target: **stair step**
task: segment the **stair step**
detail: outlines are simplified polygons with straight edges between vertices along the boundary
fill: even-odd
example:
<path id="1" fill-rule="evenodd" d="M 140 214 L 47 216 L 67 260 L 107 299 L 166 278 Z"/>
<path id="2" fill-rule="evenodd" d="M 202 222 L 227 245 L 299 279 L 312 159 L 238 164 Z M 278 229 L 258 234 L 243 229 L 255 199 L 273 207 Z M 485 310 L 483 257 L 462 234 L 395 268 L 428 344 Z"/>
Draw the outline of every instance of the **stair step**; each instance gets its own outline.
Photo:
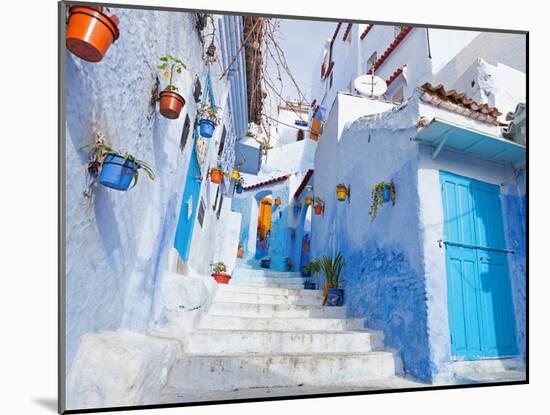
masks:
<path id="1" fill-rule="evenodd" d="M 284 295 L 276 294 L 267 294 L 259 293 L 241 292 L 234 290 L 222 290 L 217 291 L 213 300 L 215 302 L 231 302 L 255 304 L 267 304 L 282 305 L 286 304 L 307 305 L 322 305 L 323 299 L 321 296 L 317 295 L 318 296 L 295 294 L 288 294 Z M 297 289 L 292 291 L 297 292 Z"/>
<path id="2" fill-rule="evenodd" d="M 259 331 L 215 330 L 196 330 L 188 336 L 185 349 L 186 353 L 217 354 L 261 354 L 270 353 L 274 354 L 281 353 L 353 353 L 368 352 L 381 347 L 381 343 L 377 337 L 377 333 L 363 332 L 315 332 Z"/>
<path id="3" fill-rule="evenodd" d="M 235 285 L 231 284 L 227 285 L 220 284 L 218 287 L 218 291 L 236 292 L 243 293 L 261 294 L 274 295 L 294 295 L 311 296 L 318 297 L 322 295 L 322 291 L 318 290 L 306 290 L 302 288 L 294 289 L 271 287 L 252 285 L 237 284 Z"/>
<path id="4" fill-rule="evenodd" d="M 230 284 L 233 286 L 240 285 L 261 287 L 265 287 L 289 289 L 303 289 L 303 285 L 304 279 L 300 278 L 267 278 L 259 277 L 257 278 L 232 278 Z"/>
<path id="5" fill-rule="evenodd" d="M 302 278 L 301 273 L 299 272 L 287 272 L 275 271 L 268 269 L 263 269 L 241 268 L 237 267 L 233 272 L 233 276 L 238 279 L 243 278 L 275 278 L 279 279 L 290 278 Z"/>
<path id="6" fill-rule="evenodd" d="M 278 331 L 333 331 L 356 330 L 364 330 L 364 319 L 321 318 L 251 318 L 228 316 L 218 316 L 206 314 L 201 317 L 198 327 L 200 329 L 229 330 L 255 330 Z"/>
<path id="7" fill-rule="evenodd" d="M 192 388 L 196 390 L 229 390 L 245 388 L 280 387 L 303 385 L 307 386 L 314 385 L 319 386 L 345 384 L 383 379 L 390 377 L 401 371 L 399 360 L 390 352 L 317 354 L 280 354 L 258 355 L 250 354 L 209 356 L 201 355 L 181 355 L 169 375 L 168 388 Z"/>
<path id="8" fill-rule="evenodd" d="M 285 305 L 263 304 L 255 304 L 232 302 L 213 302 L 208 311 L 209 315 L 235 316 L 240 317 L 271 318 L 345 318 L 345 307 L 330 307 L 302 305 Z"/>

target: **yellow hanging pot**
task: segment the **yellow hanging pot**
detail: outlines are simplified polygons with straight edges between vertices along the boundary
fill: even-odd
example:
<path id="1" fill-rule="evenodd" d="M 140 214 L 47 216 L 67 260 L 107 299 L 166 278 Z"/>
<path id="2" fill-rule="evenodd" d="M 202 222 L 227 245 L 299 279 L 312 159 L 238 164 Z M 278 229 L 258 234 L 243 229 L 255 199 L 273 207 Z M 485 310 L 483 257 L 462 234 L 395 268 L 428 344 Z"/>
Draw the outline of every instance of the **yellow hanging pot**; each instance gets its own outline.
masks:
<path id="1" fill-rule="evenodd" d="M 313 203 L 313 198 L 308 196 L 308 197 L 305 198 L 305 204 L 309 206 L 310 205 Z"/>
<path id="2" fill-rule="evenodd" d="M 345 201 L 348 193 L 347 188 L 344 184 L 338 184 L 336 187 L 336 195 L 338 200 L 341 201 Z"/>
<path id="3" fill-rule="evenodd" d="M 237 181 L 240 175 L 239 172 L 239 170 L 235 169 L 233 169 L 231 175 L 231 179 L 235 181 Z"/>

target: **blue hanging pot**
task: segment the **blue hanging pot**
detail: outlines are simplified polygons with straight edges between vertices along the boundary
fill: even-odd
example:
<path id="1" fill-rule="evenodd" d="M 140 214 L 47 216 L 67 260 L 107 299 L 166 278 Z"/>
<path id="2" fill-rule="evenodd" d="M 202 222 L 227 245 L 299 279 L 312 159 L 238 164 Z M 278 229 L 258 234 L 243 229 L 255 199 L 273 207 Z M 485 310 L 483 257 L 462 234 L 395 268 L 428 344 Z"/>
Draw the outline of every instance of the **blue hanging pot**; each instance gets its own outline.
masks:
<path id="1" fill-rule="evenodd" d="M 328 288 L 327 301 L 326 305 L 331 306 L 342 306 L 344 302 L 344 290 L 339 288 Z"/>
<path id="2" fill-rule="evenodd" d="M 216 127 L 216 124 L 212 121 L 208 119 L 201 119 L 199 122 L 199 127 L 200 135 L 203 137 L 207 138 L 211 138 L 212 137 Z"/>
<path id="3" fill-rule="evenodd" d="M 104 160 L 99 178 L 100 184 L 116 190 L 125 191 L 129 188 L 137 171 L 138 166 L 133 160 L 126 159 L 122 156 L 114 154 L 108 154 Z"/>
<path id="4" fill-rule="evenodd" d="M 236 188 L 236 193 L 241 194 L 243 191 L 243 187 L 239 185 L 237 185 Z"/>
<path id="5" fill-rule="evenodd" d="M 389 186 L 385 186 L 382 191 L 382 196 L 384 204 L 385 203 L 389 202 L 391 199 L 391 191 Z"/>

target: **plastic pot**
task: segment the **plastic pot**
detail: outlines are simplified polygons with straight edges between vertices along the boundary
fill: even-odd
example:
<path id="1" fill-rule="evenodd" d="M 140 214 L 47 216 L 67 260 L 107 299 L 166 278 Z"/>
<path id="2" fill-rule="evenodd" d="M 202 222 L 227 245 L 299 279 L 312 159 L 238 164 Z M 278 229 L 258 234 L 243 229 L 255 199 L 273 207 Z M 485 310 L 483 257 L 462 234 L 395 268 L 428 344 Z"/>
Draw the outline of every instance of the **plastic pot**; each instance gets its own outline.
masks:
<path id="1" fill-rule="evenodd" d="M 69 14 L 66 35 L 66 48 L 75 55 L 84 60 L 91 62 L 97 62 L 101 61 L 110 45 L 118 39 L 119 35 L 118 22 L 118 18 L 114 15 L 110 17 L 103 13 L 101 7 L 72 6 L 69 10 Z"/>
<path id="2" fill-rule="evenodd" d="M 236 188 L 236 193 L 241 194 L 243 191 L 243 187 L 239 185 L 237 185 Z"/>
<path id="3" fill-rule="evenodd" d="M 339 184 L 338 186 L 337 184 L 336 191 L 337 199 L 340 201 L 345 201 L 347 197 L 347 188 L 345 185 Z"/>
<path id="4" fill-rule="evenodd" d="M 305 204 L 309 206 L 310 205 L 313 203 L 313 198 L 311 197 L 306 197 L 304 201 L 305 201 Z"/>
<path id="5" fill-rule="evenodd" d="M 279 197 L 275 198 L 274 202 L 276 206 L 280 206 L 281 204 L 281 199 L 282 198 Z"/>
<path id="6" fill-rule="evenodd" d="M 389 186 L 385 186 L 382 191 L 382 196 L 383 202 L 387 203 L 388 202 L 391 200 L 391 191 Z"/>
<path id="7" fill-rule="evenodd" d="M 223 173 L 221 169 L 216 168 L 212 168 L 210 172 L 210 179 L 212 183 L 219 184 L 222 182 L 223 178 Z"/>
<path id="8" fill-rule="evenodd" d="M 211 273 L 212 276 L 218 284 L 229 284 L 231 277 L 230 275 L 223 273 Z"/>
<path id="9" fill-rule="evenodd" d="M 206 138 L 210 138 L 212 137 L 216 127 L 216 124 L 212 121 L 208 119 L 201 119 L 199 122 L 199 131 L 201 136 Z"/>
<path id="10" fill-rule="evenodd" d="M 99 178 L 100 184 L 113 189 L 123 191 L 128 190 L 137 171 L 137 166 L 135 162 L 131 160 L 125 160 L 125 158 L 119 155 L 113 154 L 108 154 L 104 160 Z"/>
<path id="11" fill-rule="evenodd" d="M 314 205 L 313 207 L 315 215 L 320 215 L 322 212 L 322 205 Z"/>
<path id="12" fill-rule="evenodd" d="M 327 299 L 326 305 L 331 306 L 342 306 L 344 302 L 344 290 L 339 288 L 328 288 Z"/>
<path id="13" fill-rule="evenodd" d="M 160 98 L 160 113 L 165 117 L 169 119 L 177 119 L 179 116 L 182 109 L 185 104 L 185 100 L 182 96 L 177 93 L 173 91 L 168 91 L 164 90 L 159 94 Z"/>

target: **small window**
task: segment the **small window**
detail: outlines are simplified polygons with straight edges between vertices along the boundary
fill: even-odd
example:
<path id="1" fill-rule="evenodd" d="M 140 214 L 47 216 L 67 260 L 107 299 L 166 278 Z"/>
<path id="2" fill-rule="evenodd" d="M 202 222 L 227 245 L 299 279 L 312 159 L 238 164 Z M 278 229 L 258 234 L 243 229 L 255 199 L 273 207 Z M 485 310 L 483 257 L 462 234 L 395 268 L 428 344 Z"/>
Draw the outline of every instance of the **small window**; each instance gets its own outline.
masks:
<path id="1" fill-rule="evenodd" d="M 377 60 L 377 53 L 375 50 L 368 59 L 366 63 L 366 73 L 369 73 L 373 67 Z"/>
<path id="2" fill-rule="evenodd" d="M 300 128 L 297 132 L 297 136 L 296 141 L 302 141 L 304 138 L 304 131 L 301 129 Z"/>
<path id="3" fill-rule="evenodd" d="M 402 84 L 401 86 L 399 86 L 395 93 L 392 96 L 392 102 L 397 103 L 402 103 L 404 100 L 404 88 Z"/>
<path id="4" fill-rule="evenodd" d="M 218 156 L 219 158 L 222 154 L 224 149 L 226 135 L 227 133 L 226 128 L 224 125 L 221 138 L 218 150 Z"/>
<path id="5" fill-rule="evenodd" d="M 181 137 L 180 140 L 180 151 L 182 151 L 183 153 L 189 135 L 190 129 L 190 119 L 188 114 L 186 114 Z"/>
<path id="6" fill-rule="evenodd" d="M 204 201 L 201 196 L 201 199 L 198 211 L 197 219 L 202 229 L 203 226 L 205 213 L 206 209 L 206 205 Z"/>

